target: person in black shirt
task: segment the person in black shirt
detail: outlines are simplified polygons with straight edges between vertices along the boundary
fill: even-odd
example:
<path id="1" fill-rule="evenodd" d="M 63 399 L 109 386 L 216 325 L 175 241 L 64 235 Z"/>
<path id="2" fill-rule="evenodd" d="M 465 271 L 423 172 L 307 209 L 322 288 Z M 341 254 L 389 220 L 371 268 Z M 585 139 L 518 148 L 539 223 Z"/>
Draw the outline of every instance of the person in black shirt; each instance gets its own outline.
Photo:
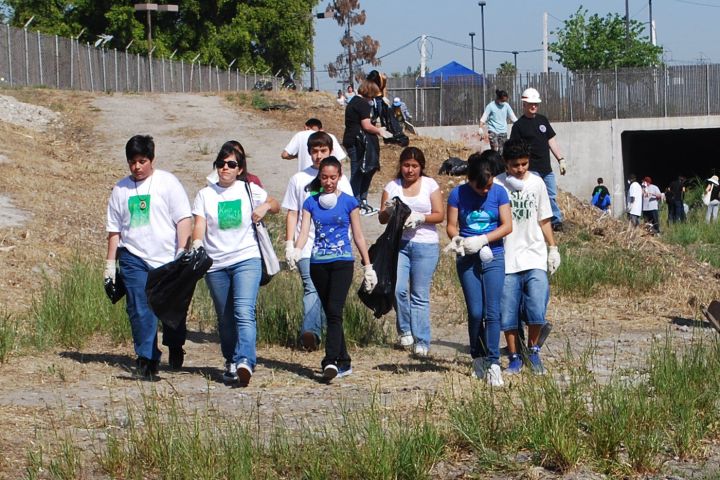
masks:
<path id="1" fill-rule="evenodd" d="M 552 152 L 559 164 L 559 173 L 565 176 L 567 165 L 555 138 L 556 134 L 546 117 L 537 113 L 541 101 L 538 91 L 533 88 L 527 88 L 522 94 L 523 115 L 513 124 L 510 139 L 520 138 L 530 145 L 530 170 L 544 179 L 550 200 L 553 216 L 551 222 L 554 231 L 562 231 L 563 216 L 557 204 L 557 186 L 556 179 L 551 166 L 549 153 Z"/>
<path id="2" fill-rule="evenodd" d="M 668 207 L 668 217 L 669 223 L 681 222 L 685 222 L 686 218 L 684 206 L 685 182 L 686 180 L 684 176 L 680 175 L 677 179 L 669 184 L 666 194 L 666 200 Z"/>

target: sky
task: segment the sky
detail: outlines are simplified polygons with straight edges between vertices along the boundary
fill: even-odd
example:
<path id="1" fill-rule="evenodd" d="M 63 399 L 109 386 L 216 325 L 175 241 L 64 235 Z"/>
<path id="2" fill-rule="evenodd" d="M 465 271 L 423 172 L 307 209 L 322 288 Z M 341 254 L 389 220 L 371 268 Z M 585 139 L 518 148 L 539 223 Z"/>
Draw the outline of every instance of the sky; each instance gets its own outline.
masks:
<path id="1" fill-rule="evenodd" d="M 411 41 L 423 34 L 431 36 L 428 46 L 430 72 L 454 60 L 470 68 L 472 63 L 469 32 L 475 32 L 475 70 L 482 73 L 481 28 L 481 9 L 476 0 L 361 0 L 360 5 L 367 13 L 366 24 L 353 27 L 355 37 L 370 35 L 381 43 L 379 56 L 386 55 L 378 69 L 386 73 L 405 72 L 409 65 L 414 70 L 420 63 L 419 40 Z M 581 5 L 593 14 L 604 16 L 609 13 L 625 14 L 625 0 L 590 0 L 583 2 L 564 0 L 487 0 L 484 8 L 485 28 L 486 72 L 493 74 L 502 61 L 513 61 L 512 53 L 496 53 L 487 50 L 512 51 L 526 51 L 542 49 L 543 23 L 543 12 L 548 12 L 549 42 L 553 41 L 552 31 L 561 28 L 563 24 Z M 672 65 L 695 64 L 701 60 L 705 63 L 720 63 L 720 39 L 717 34 L 720 17 L 720 0 L 652 0 L 652 12 L 655 23 L 657 43 L 665 49 L 664 60 Z M 334 60 L 341 50 L 339 41 L 345 31 L 333 19 L 317 19 L 315 23 L 315 60 L 319 90 L 335 91 L 342 86 L 322 72 L 326 64 Z M 517 54 L 517 67 L 520 72 L 539 72 L 542 68 L 542 51 Z M 645 23 L 649 22 L 649 0 L 629 0 L 630 18 Z M 330 0 L 321 0 L 316 11 L 324 11 Z M 550 61 L 552 71 L 563 71 L 562 65 Z M 309 85 L 309 75 L 305 75 L 305 85 Z M 409 46 L 391 53 L 409 42 Z"/>

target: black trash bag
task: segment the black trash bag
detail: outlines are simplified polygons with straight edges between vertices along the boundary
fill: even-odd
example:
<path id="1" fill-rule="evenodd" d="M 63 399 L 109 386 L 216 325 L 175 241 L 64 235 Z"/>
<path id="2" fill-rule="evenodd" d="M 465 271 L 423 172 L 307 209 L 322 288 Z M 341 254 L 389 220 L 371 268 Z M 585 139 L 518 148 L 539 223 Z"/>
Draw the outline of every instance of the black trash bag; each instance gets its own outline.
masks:
<path id="1" fill-rule="evenodd" d="M 468 165 L 467 161 L 461 159 L 456 157 L 450 157 L 443 162 L 438 172 L 438 174 L 450 175 L 455 176 L 462 176 L 467 174 Z"/>
<path id="2" fill-rule="evenodd" d="M 147 280 L 145 290 L 149 304 L 155 314 L 163 324 L 175 330 L 185 323 L 189 306 L 193 296 L 196 284 L 204 275 L 212 265 L 213 261 L 207 254 L 204 248 L 200 247 L 189 252 L 175 260 L 150 271 Z"/>
<path id="3" fill-rule="evenodd" d="M 126 295 L 126 288 L 122 276 L 119 271 L 116 275 L 115 282 L 113 282 L 111 278 L 106 278 L 104 282 L 104 286 L 105 292 L 108 297 L 113 304 L 117 303 L 120 300 Z"/>
<path id="4" fill-rule="evenodd" d="M 397 264 L 404 223 L 410 215 L 411 209 L 397 197 L 393 197 L 395 208 L 384 232 L 369 249 L 369 257 L 378 278 L 378 282 L 375 288 L 369 293 L 361 286 L 358 292 L 359 299 L 372 310 L 375 317 L 379 318 L 391 310 L 395 302 L 395 289 L 397 273 Z"/>

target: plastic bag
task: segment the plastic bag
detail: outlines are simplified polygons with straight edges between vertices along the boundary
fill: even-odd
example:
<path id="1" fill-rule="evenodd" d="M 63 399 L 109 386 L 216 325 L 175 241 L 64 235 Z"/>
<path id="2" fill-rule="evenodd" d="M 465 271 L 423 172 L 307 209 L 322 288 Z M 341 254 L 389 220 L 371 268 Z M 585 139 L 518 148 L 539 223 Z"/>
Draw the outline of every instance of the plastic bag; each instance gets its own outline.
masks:
<path id="1" fill-rule="evenodd" d="M 438 172 L 438 174 L 450 175 L 455 176 L 459 176 L 466 175 L 468 167 L 467 161 L 461 159 L 456 157 L 450 157 L 443 162 Z"/>
<path id="2" fill-rule="evenodd" d="M 104 284 L 105 293 L 114 305 L 116 303 L 126 295 L 126 288 L 120 272 L 117 272 L 114 283 L 110 278 L 106 278 Z"/>
<path id="3" fill-rule="evenodd" d="M 193 296 L 196 284 L 204 275 L 212 265 L 213 261 L 207 254 L 204 248 L 200 247 L 169 263 L 152 270 L 148 274 L 145 290 L 148 302 L 153 311 L 163 324 L 175 329 L 185 323 L 188 309 Z"/>
<path id="4" fill-rule="evenodd" d="M 395 300 L 395 289 L 397 273 L 397 264 L 404 223 L 411 213 L 411 209 L 398 198 L 393 197 L 394 210 L 383 233 L 369 249 L 369 257 L 378 278 L 378 282 L 372 292 L 366 292 L 361 285 L 358 294 L 359 298 L 366 306 L 372 310 L 375 317 L 379 318 L 390 311 L 393 307 Z"/>

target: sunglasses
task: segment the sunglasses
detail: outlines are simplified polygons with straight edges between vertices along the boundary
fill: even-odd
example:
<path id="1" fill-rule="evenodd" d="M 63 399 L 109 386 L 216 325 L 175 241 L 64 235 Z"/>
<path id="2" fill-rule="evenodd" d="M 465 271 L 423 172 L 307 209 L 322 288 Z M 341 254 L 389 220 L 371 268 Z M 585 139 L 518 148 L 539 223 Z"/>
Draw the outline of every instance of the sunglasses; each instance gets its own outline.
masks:
<path id="1" fill-rule="evenodd" d="M 228 168 L 233 169 L 237 168 L 238 166 L 238 162 L 234 161 L 229 161 L 217 160 L 214 162 L 214 166 L 218 169 L 222 169 L 227 163 Z"/>

